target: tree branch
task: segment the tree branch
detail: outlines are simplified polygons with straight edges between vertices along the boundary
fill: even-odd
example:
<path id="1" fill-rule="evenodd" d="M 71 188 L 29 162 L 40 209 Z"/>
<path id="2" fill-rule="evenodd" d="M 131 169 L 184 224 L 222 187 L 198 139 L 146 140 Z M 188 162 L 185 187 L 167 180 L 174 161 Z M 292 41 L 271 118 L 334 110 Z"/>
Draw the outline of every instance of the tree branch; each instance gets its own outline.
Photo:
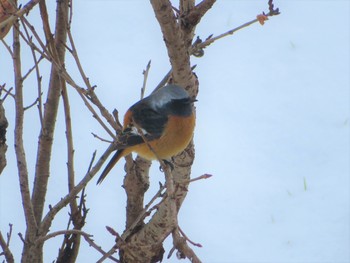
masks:
<path id="1" fill-rule="evenodd" d="M 112 143 L 102 155 L 95 165 L 93 166 L 89 172 L 87 172 L 83 178 L 67 195 L 60 199 L 61 200 L 55 204 L 57 205 L 52 206 L 50 210 L 43 219 L 40 228 L 40 233 L 47 233 L 52 223 L 52 221 L 57 213 L 70 202 L 71 199 L 76 197 L 76 196 L 87 184 L 100 169 L 110 154 L 115 150 L 115 147 Z M 94 157 L 95 155 L 97 153 L 94 153 Z"/>
<path id="2" fill-rule="evenodd" d="M 82 91 L 82 89 L 77 88 L 77 85 L 72 85 L 72 83 L 68 82 L 71 85 L 77 90 L 79 94 L 82 98 L 87 106 L 88 106 L 86 99 L 87 98 L 95 105 L 97 106 L 101 114 L 114 129 L 115 130 L 119 130 L 122 128 L 118 124 L 113 118 L 112 116 L 103 105 L 95 94 L 94 89 L 91 85 L 89 80 L 84 71 L 80 61 L 72 34 L 70 28 L 68 28 L 68 36 L 72 49 L 69 50 L 73 57 L 76 63 L 81 76 L 87 88 L 87 90 Z M 100 123 L 109 134 L 113 138 L 115 139 L 115 136 L 113 132 L 109 130 L 95 112 L 93 112 L 93 115 Z M 88 107 L 91 110 L 92 109 Z"/>
<path id="3" fill-rule="evenodd" d="M 17 19 L 17 18 L 21 17 L 25 14 L 29 12 L 33 7 L 41 1 L 42 0 L 32 0 L 30 1 L 15 13 L 10 16 L 10 17 L 5 20 L 1 22 L 0 23 L 0 28 L 4 28 L 3 27 L 8 25 L 11 24 L 11 25 L 14 24 Z M 17 5 L 17 0 L 16 3 Z"/>
<path id="4" fill-rule="evenodd" d="M 180 255 L 179 257 L 182 258 L 189 258 L 191 262 L 196 263 L 201 263 L 201 261 L 196 255 L 192 249 L 188 246 L 186 242 L 186 238 L 181 236 L 178 230 L 174 230 L 172 234 L 173 235 L 173 239 L 174 247 L 179 251 Z M 168 257 L 169 258 L 171 255 L 168 256 Z"/>
<path id="5" fill-rule="evenodd" d="M 8 235 L 8 239 L 6 242 L 0 230 L 0 246 L 4 252 L 0 253 L 0 256 L 3 255 L 5 256 L 6 262 L 10 263 L 14 263 L 14 258 L 12 253 L 9 247 L 9 242 L 11 235 L 12 230 L 12 226 L 10 224 L 10 233 Z"/>
<path id="6" fill-rule="evenodd" d="M 184 38 L 184 33 L 180 30 L 180 26 L 173 12 L 172 6 L 169 0 L 150 0 L 155 13 L 157 19 L 160 25 L 161 29 L 167 49 L 170 61 L 172 68 L 172 74 L 175 82 L 189 91 L 189 81 L 192 74 L 189 57 L 188 44 L 188 40 Z"/>
<path id="7" fill-rule="evenodd" d="M 28 178 L 28 172 L 24 146 L 23 141 L 23 127 L 24 117 L 23 94 L 23 81 L 21 69 L 20 45 L 19 36 L 19 31 L 17 30 L 13 30 L 13 36 L 14 40 L 13 45 L 13 58 L 15 77 L 15 104 L 16 109 L 15 130 L 15 150 L 16 154 L 18 171 L 21 195 L 25 217 L 26 220 L 27 232 L 32 238 L 37 228 L 37 222 L 34 215 L 34 210 L 31 202 Z M 18 29 L 18 22 L 15 22 L 16 28 Z"/>
<path id="8" fill-rule="evenodd" d="M 151 66 L 151 60 L 150 60 L 147 65 L 145 70 L 143 70 L 144 80 L 143 79 L 143 84 L 141 90 L 141 99 L 145 98 L 144 97 L 144 94 L 146 87 L 148 76 L 149 71 Z"/>
<path id="9" fill-rule="evenodd" d="M 70 110 L 69 98 L 67 89 L 65 81 L 63 82 L 62 89 L 62 97 L 64 109 L 66 128 L 67 154 L 67 163 L 68 185 L 68 192 L 71 192 L 75 185 L 74 157 L 74 147 L 72 131 L 71 115 Z M 58 257 L 57 262 L 75 262 L 78 255 L 79 248 L 81 236 L 75 234 L 70 237 L 66 236 L 62 246 L 66 249 L 61 249 Z M 74 198 L 69 201 L 70 209 L 70 215 L 69 222 L 73 221 L 74 229 L 77 230 L 81 230 L 85 223 L 85 218 L 82 217 L 78 208 L 77 200 L 78 199 Z M 64 252 L 69 251 L 68 254 Z"/>
<path id="10" fill-rule="evenodd" d="M 272 0 L 269 0 L 269 11 L 266 15 L 264 12 L 256 18 L 239 26 L 219 35 L 215 37 L 209 36 L 204 42 L 200 41 L 196 43 L 196 41 L 194 44 L 191 49 L 191 54 L 196 54 L 198 51 L 201 55 L 202 53 L 204 48 L 208 47 L 210 45 L 216 41 L 230 35 L 232 35 L 238 31 L 251 25 L 255 23 L 259 22 L 263 24 L 262 20 L 263 21 L 267 20 L 267 18 L 272 16 L 279 15 L 280 13 L 278 8 L 274 9 L 274 6 Z"/>
<path id="11" fill-rule="evenodd" d="M 6 116 L 4 106 L 3 108 L 3 103 L 9 93 L 6 93 L 3 99 L 0 99 L 0 175 L 5 167 L 6 167 L 7 163 L 6 156 L 7 148 L 6 139 L 6 135 L 7 131 L 8 123 Z M 0 85 L 0 95 L 3 88 L 4 87 Z"/>
<path id="12" fill-rule="evenodd" d="M 102 254 L 104 255 L 108 252 L 106 252 L 100 247 L 102 246 L 97 245 L 92 238 L 94 236 L 83 231 L 74 229 L 70 229 L 72 230 L 66 230 L 56 231 L 46 235 L 47 236 L 42 237 L 37 240 L 38 243 L 43 243 L 48 240 L 52 238 L 56 237 L 60 235 L 69 235 L 73 234 L 76 235 L 83 236 L 86 241 L 90 246 L 94 248 Z M 111 256 L 108 257 L 108 258 L 115 262 L 119 262 L 117 259 Z"/>
<path id="13" fill-rule="evenodd" d="M 50 171 L 50 165 L 54 132 L 55 130 L 55 125 L 62 86 L 62 81 L 55 65 L 52 65 L 50 79 L 47 101 L 44 108 L 43 125 L 39 138 L 39 142 L 35 176 L 32 200 L 36 219 L 39 223 L 41 221 L 47 188 Z M 54 48 L 51 50 L 54 52 L 56 59 L 62 67 L 65 59 L 65 48 L 62 43 L 66 43 L 67 33 L 67 24 L 68 4 L 68 0 L 57 1 L 57 14 Z"/>
<path id="14" fill-rule="evenodd" d="M 194 156 L 193 144 L 191 143 L 183 153 L 174 158 L 174 170 L 170 172 L 169 167 L 163 167 L 166 177 L 166 184 L 167 190 L 165 196 L 161 202 L 156 207 L 156 211 L 148 223 L 143 226 L 141 221 L 143 216 L 134 218 L 131 222 L 139 226 L 133 231 L 127 229 L 125 233 L 128 233 L 128 238 L 124 240 L 125 244 L 119 248 L 122 261 L 150 261 L 155 262 L 162 259 L 164 252 L 162 244 L 164 239 L 177 227 L 177 213 L 187 193 L 187 186 L 190 181 L 190 171 Z M 195 25 L 183 25 L 182 19 L 177 19 L 173 11 L 170 1 L 166 0 L 150 0 L 160 26 L 167 49 L 172 69 L 171 74 L 172 78 L 169 82 L 178 84 L 188 90 L 191 96 L 195 97 L 198 90 L 198 82 L 196 76 L 191 72 L 189 48 L 190 50 Z M 185 16 L 194 8 L 194 0 L 181 0 L 180 13 Z M 178 182 L 186 182 L 179 187 Z M 128 207 L 134 205 L 128 203 Z M 127 169 L 128 177 L 130 172 Z M 134 225 L 127 224 L 129 227 Z M 111 254 L 115 249 L 113 247 Z M 135 191 L 133 189 L 128 191 Z"/>

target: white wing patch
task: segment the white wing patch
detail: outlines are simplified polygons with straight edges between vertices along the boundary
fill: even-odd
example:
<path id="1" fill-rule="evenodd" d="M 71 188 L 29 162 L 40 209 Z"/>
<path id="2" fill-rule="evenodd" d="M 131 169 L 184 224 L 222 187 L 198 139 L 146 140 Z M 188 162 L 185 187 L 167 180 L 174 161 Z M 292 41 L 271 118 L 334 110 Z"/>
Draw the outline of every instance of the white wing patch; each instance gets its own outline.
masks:
<path id="1" fill-rule="evenodd" d="M 131 126 L 133 127 L 129 127 L 131 128 L 130 133 L 132 134 L 141 136 L 142 135 L 147 135 L 148 133 L 145 129 L 141 128 L 138 128 L 134 126 Z M 139 130 L 141 130 L 142 134 L 140 134 Z"/>

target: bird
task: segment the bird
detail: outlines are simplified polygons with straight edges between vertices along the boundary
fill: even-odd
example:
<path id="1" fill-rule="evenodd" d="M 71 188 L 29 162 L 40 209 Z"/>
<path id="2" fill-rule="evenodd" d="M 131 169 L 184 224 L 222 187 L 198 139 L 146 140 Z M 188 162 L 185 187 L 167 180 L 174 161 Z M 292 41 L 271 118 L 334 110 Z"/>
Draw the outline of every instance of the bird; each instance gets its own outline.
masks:
<path id="1" fill-rule="evenodd" d="M 148 160 L 154 160 L 159 158 L 163 160 L 167 160 L 172 157 L 181 152 L 186 148 L 192 139 L 195 126 L 194 102 L 197 100 L 190 97 L 186 90 L 182 87 L 174 84 L 169 84 L 151 93 L 151 94 L 137 102 L 128 109 L 124 116 L 122 132 L 117 136 L 115 144 L 117 150 L 105 168 L 96 183 L 100 184 L 119 160 L 123 157 L 133 152 Z"/>

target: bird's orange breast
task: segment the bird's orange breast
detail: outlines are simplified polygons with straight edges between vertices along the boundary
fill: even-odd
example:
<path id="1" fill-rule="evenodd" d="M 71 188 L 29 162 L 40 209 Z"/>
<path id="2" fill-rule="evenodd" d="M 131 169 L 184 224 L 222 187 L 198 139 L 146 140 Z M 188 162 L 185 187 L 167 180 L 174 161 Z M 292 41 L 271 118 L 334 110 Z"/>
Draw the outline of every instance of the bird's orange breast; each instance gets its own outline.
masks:
<path id="1" fill-rule="evenodd" d="M 156 153 L 157 156 L 149 149 L 149 145 L 145 144 L 136 145 L 131 147 L 130 152 L 133 151 L 145 158 L 151 160 L 157 159 L 157 157 L 163 159 L 167 159 L 181 152 L 187 147 L 193 136 L 194 129 L 195 125 L 195 117 L 193 113 L 190 117 L 169 116 L 168 122 L 161 137 L 159 139 L 149 142 L 152 148 Z"/>

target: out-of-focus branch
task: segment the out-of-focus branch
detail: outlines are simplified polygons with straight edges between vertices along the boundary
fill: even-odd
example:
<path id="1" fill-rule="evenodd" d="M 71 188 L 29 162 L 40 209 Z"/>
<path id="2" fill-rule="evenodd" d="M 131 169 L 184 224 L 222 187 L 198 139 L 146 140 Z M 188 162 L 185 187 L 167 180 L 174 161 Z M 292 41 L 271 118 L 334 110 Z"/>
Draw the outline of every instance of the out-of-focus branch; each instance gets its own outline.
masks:
<path id="1" fill-rule="evenodd" d="M 15 13 L 5 20 L 0 23 L 0 28 L 4 27 L 5 25 L 14 24 L 14 23 L 18 17 L 22 17 L 23 15 L 27 13 L 37 4 L 42 0 L 32 0 L 30 1 Z"/>
<path id="2" fill-rule="evenodd" d="M 13 14 L 17 11 L 17 9 L 15 3 L 11 0 L 0 0 L 0 23 L 6 20 Z M 13 23 L 6 23 L 2 26 L 0 26 L 0 39 L 3 40 L 3 39 L 8 33 L 11 28 L 12 24 Z"/>
<path id="3" fill-rule="evenodd" d="M 7 240 L 6 242 L 1 232 L 0 230 L 0 247 L 2 248 L 3 252 L 0 253 L 0 256 L 4 255 L 6 262 L 10 263 L 14 263 L 14 258 L 12 253 L 9 247 L 9 245 L 11 237 L 12 231 L 12 226 L 10 223 L 10 229 L 8 234 L 7 235 Z"/>

